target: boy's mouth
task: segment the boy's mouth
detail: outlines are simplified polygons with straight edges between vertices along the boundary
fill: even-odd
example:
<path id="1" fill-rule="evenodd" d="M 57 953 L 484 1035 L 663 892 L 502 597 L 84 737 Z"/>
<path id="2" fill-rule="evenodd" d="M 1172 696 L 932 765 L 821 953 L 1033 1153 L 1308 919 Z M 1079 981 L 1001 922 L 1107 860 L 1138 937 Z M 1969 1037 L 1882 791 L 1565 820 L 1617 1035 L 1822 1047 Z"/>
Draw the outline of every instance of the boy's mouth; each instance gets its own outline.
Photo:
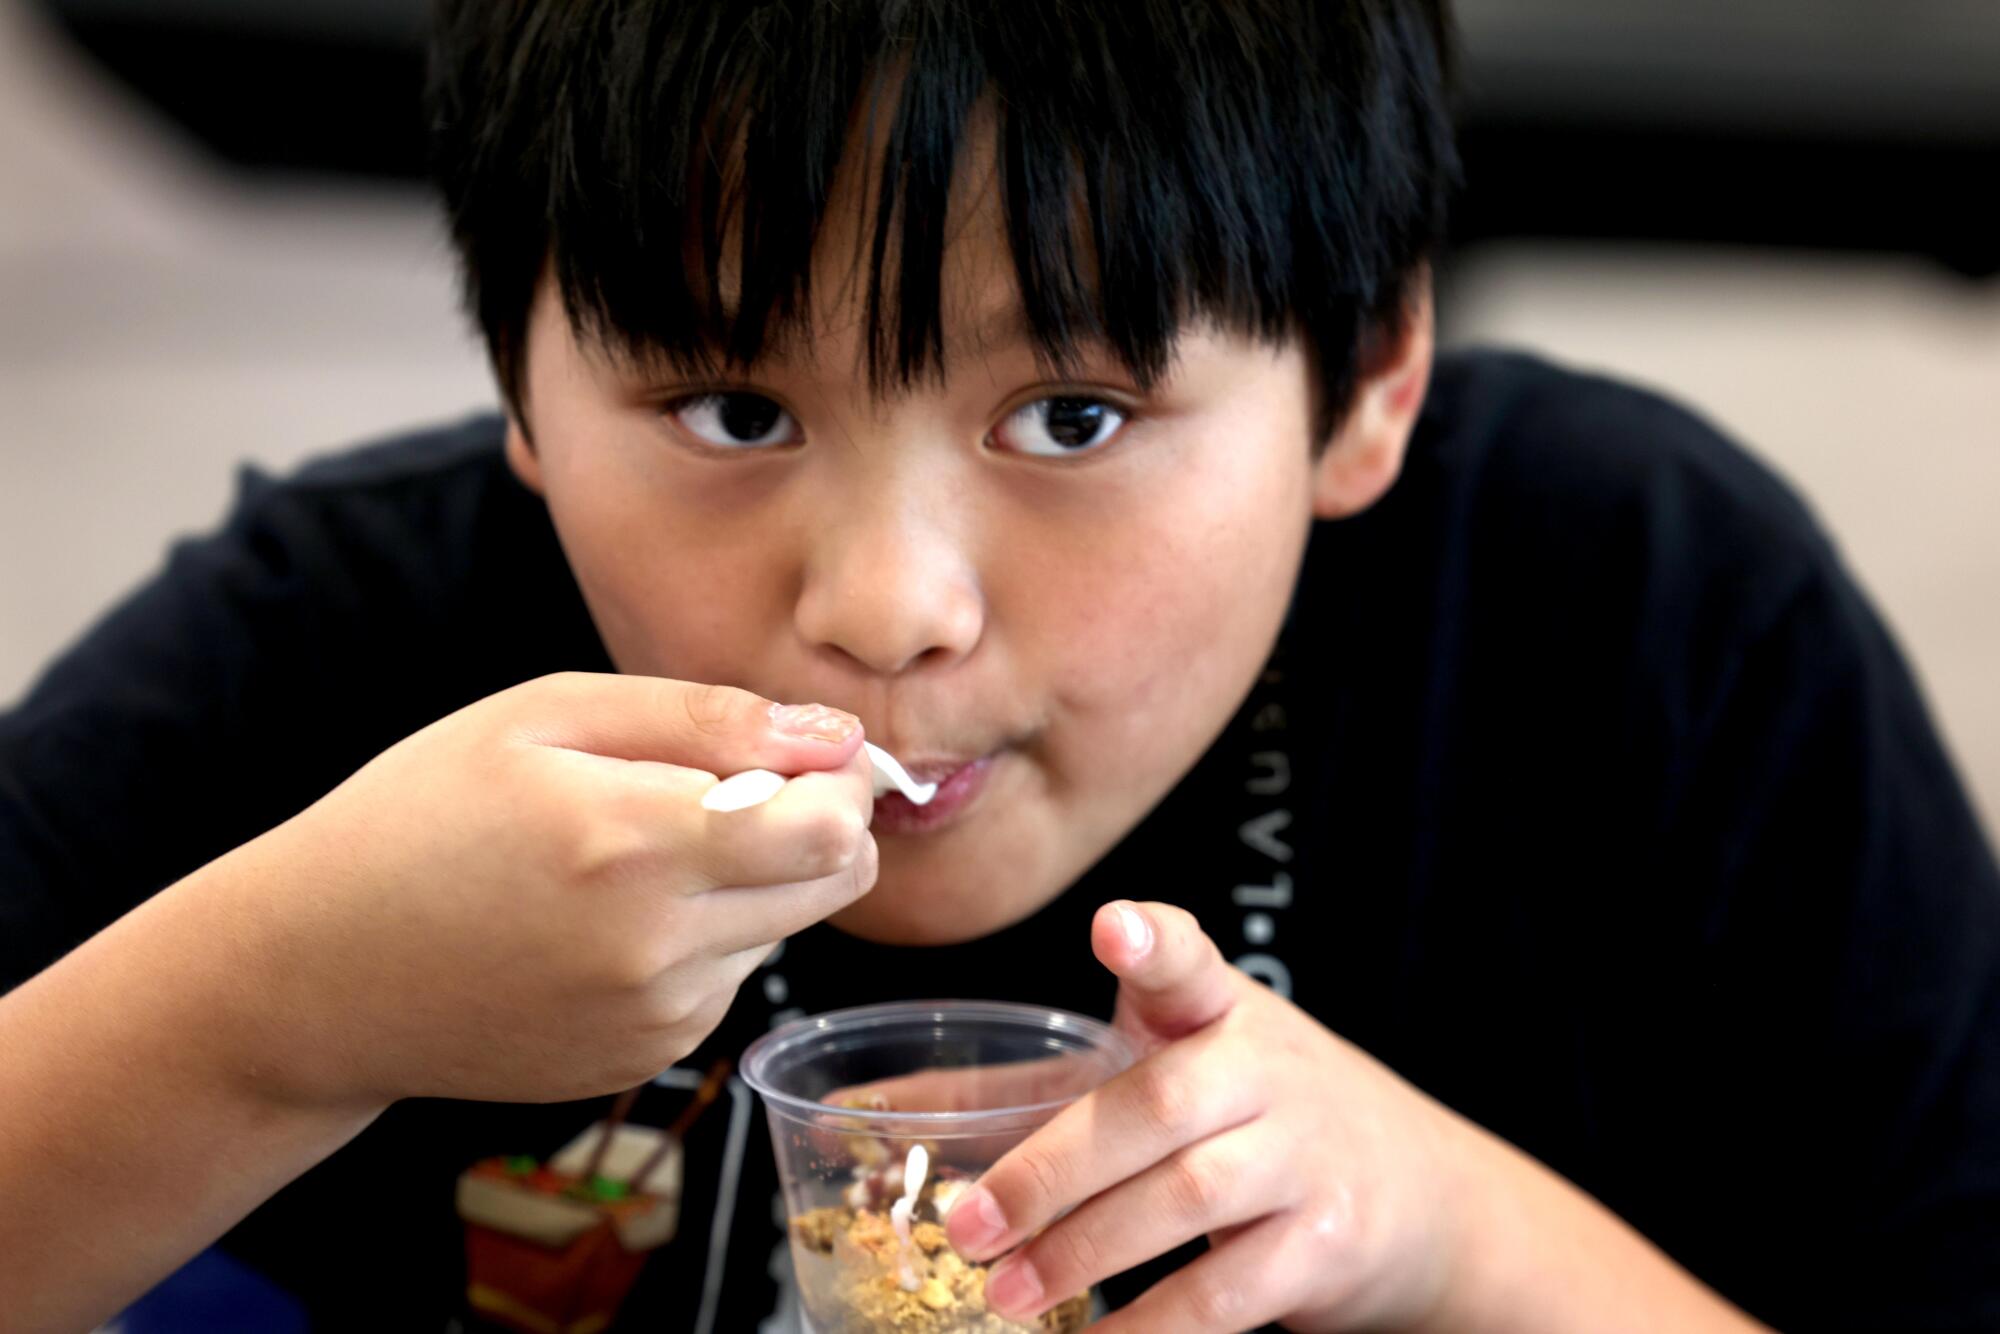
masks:
<path id="1" fill-rule="evenodd" d="M 871 828 L 876 834 L 914 834 L 931 832 L 955 821 L 983 791 L 991 769 L 1002 753 L 997 751 L 975 759 L 921 759 L 904 765 L 916 781 L 938 783 L 938 790 L 929 803 L 919 806 L 897 792 L 876 798 Z"/>

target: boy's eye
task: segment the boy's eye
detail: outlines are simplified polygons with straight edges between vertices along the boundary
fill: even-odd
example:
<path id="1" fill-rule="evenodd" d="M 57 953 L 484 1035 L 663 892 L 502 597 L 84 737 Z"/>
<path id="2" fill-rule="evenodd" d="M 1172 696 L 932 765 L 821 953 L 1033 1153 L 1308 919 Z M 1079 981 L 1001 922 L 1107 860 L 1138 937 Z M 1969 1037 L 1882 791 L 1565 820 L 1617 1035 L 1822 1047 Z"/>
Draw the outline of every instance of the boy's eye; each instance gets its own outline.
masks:
<path id="1" fill-rule="evenodd" d="M 707 444 L 726 449 L 753 449 L 792 443 L 797 435 L 797 425 L 789 413 L 767 397 L 749 392 L 717 392 L 680 399 L 666 406 L 666 412 L 681 426 Z"/>
<path id="2" fill-rule="evenodd" d="M 994 430 L 993 438 L 1001 447 L 1030 455 L 1048 457 L 1072 455 L 1102 446 L 1116 436 L 1127 420 L 1125 413 L 1106 400 L 1079 396 L 1056 396 L 1033 401 L 1011 414 Z"/>

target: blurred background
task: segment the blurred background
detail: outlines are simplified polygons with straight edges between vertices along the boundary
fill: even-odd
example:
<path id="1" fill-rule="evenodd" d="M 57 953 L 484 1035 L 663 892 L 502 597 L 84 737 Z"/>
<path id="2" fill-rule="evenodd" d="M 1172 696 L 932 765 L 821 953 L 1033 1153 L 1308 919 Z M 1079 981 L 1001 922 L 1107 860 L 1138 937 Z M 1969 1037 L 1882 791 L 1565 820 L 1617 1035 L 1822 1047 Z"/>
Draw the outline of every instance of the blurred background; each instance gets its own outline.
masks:
<path id="1" fill-rule="evenodd" d="M 1656 386 L 1700 408 L 1788 477 L 1819 511 L 1907 648 L 1992 830 L 2000 825 L 2000 221 L 1990 196 L 2000 176 L 2000 3 L 1973 0 L 1459 0 L 1468 87 L 1464 139 L 1470 182 L 1439 291 L 1446 340 L 1510 342 Z M 169 539 L 217 521 L 239 462 L 285 469 L 306 455 L 493 402 L 481 354 L 454 307 L 447 251 L 421 180 L 421 0 L 0 0 L 0 707 L 20 693 L 46 660 L 159 561 Z"/>

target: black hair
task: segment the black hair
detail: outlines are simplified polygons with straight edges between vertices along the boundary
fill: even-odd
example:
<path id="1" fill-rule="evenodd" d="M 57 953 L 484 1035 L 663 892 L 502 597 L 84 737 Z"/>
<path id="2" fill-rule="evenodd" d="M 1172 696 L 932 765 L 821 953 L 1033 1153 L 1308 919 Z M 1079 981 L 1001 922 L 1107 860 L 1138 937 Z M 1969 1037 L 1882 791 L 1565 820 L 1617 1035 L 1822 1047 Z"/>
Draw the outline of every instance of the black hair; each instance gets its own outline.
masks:
<path id="1" fill-rule="evenodd" d="M 1108 346 L 1144 385 L 1163 372 L 1180 329 L 1201 317 L 1275 341 L 1301 335 L 1316 358 L 1322 436 L 1344 415 L 1370 334 L 1400 329 L 1413 280 L 1442 238 L 1446 205 L 1459 175 L 1449 107 L 1451 48 L 1442 0 L 438 0 L 430 85 L 433 162 L 461 263 L 466 304 L 482 327 L 504 396 L 520 410 L 526 321 L 539 277 L 551 265 L 573 328 L 615 352 L 691 365 L 744 365 L 782 340 L 808 336 L 814 248 L 839 166 L 875 106 L 884 126 L 866 271 L 868 372 L 877 390 L 942 369 L 941 269 L 948 199 L 972 114 L 989 112 L 1002 209 L 1030 336 L 1047 362 L 1064 365 L 1084 341 Z"/>

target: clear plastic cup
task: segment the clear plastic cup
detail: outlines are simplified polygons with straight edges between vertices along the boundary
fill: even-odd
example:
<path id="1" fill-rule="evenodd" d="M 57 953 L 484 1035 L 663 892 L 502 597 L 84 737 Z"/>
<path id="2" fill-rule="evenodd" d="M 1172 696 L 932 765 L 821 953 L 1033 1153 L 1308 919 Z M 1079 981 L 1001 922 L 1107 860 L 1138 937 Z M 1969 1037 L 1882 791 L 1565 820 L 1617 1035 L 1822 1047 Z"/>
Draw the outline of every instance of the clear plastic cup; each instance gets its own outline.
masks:
<path id="1" fill-rule="evenodd" d="M 1133 1054 L 1123 1039 L 1103 1022 L 1059 1010 L 1003 1002 L 933 1001 L 867 1006 L 796 1020 L 759 1038 L 742 1057 L 741 1073 L 765 1101 L 778 1163 L 807 1334 L 1062 1334 L 1090 1323 L 1090 1294 L 1076 1294 L 1034 1323 L 1020 1325 L 987 1312 L 983 1299 L 986 1268 L 961 1259 L 944 1239 L 942 1220 L 963 1188 L 1071 1101 L 1129 1066 Z M 917 1147 L 923 1175 L 912 1207 L 904 1204 L 906 1170 Z"/>

